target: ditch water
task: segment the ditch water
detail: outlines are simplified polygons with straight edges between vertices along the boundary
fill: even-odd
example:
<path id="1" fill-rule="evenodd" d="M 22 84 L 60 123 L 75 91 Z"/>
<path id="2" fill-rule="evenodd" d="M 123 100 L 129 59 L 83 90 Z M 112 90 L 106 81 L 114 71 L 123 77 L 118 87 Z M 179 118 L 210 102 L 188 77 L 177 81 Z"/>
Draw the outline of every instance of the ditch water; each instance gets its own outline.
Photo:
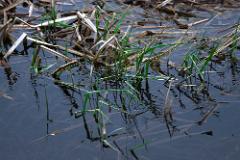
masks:
<path id="1" fill-rule="evenodd" d="M 27 54 L 19 54 L 11 56 L 8 61 L 7 67 L 1 61 L 0 74 L 0 159 L 7 160 L 83 160 L 104 160 L 123 159 L 160 160 L 237 160 L 240 156 L 240 128 L 238 123 L 240 119 L 240 65 L 239 61 L 240 55 L 239 48 L 235 53 L 237 61 L 233 63 L 229 57 L 225 57 L 220 62 L 211 64 L 211 68 L 207 74 L 204 89 L 200 91 L 201 85 L 198 77 L 193 78 L 190 82 L 180 86 L 174 85 L 183 80 L 174 67 L 170 69 L 166 66 L 167 61 L 174 62 L 175 66 L 180 66 L 183 56 L 188 50 L 188 44 L 175 51 L 169 57 L 161 59 L 161 70 L 169 75 L 176 75 L 172 85 L 163 80 L 144 79 L 136 87 L 137 92 L 127 83 L 116 83 L 105 81 L 96 85 L 91 84 L 96 81 L 98 73 L 94 73 L 94 77 L 90 77 L 89 65 L 84 64 L 79 68 L 62 75 L 62 79 L 69 82 L 74 81 L 79 89 L 71 89 L 54 81 L 48 73 L 36 76 L 31 70 L 32 56 L 34 49 L 30 48 Z M 210 22 L 194 26 L 189 32 L 202 38 L 213 38 L 224 33 L 218 32 L 223 28 L 227 28 L 238 22 L 240 15 L 238 10 L 229 8 L 218 14 L 214 14 Z M 157 26 L 163 20 L 156 18 L 145 18 L 146 11 L 138 6 L 129 9 L 135 14 L 127 18 L 128 24 L 137 21 L 151 21 L 149 26 Z M 103 92 L 90 94 L 88 107 L 92 109 L 99 107 L 104 114 L 94 114 L 90 111 L 83 115 L 78 113 L 83 107 L 87 96 L 85 91 L 94 88 L 99 89 Z M 122 7 L 114 1 L 107 3 L 107 9 L 116 11 Z M 45 61 L 52 64 L 59 60 L 45 52 Z M 149 29 L 136 27 L 132 31 L 138 36 Z M 161 41 L 170 42 L 182 35 L 176 33 Z M 203 14 L 199 19 L 209 18 L 209 14 L 195 10 L 195 14 Z M 88 1 L 79 1 L 79 8 L 90 6 Z M 58 6 L 65 11 L 71 10 L 69 6 Z M 132 92 L 118 91 L 122 86 Z M 133 92 L 140 97 L 141 101 L 136 101 Z M 171 114 L 165 114 L 170 105 Z M 192 20 L 182 18 L 183 23 Z M 161 24 L 170 24 L 167 20 Z M 159 31 L 155 27 L 151 32 Z M 178 31 L 178 29 L 170 29 L 169 31 Z M 151 74 L 156 74 L 153 68 Z M 25 10 L 20 7 L 20 12 Z M 21 46 L 17 50 L 22 51 Z"/>

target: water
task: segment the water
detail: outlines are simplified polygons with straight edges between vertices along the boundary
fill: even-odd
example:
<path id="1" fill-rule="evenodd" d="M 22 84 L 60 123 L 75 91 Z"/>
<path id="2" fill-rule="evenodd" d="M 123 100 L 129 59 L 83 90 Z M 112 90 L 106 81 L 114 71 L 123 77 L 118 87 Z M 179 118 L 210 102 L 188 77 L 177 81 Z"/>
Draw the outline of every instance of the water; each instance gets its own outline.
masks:
<path id="1" fill-rule="evenodd" d="M 12 56 L 9 60 L 10 72 L 8 68 L 1 66 L 0 71 L 0 151 L 1 159 L 8 160 L 26 160 L 30 159 L 39 160 L 45 159 L 72 160 L 82 160 L 89 159 L 94 160 L 133 159 L 156 160 L 160 159 L 177 160 L 212 160 L 216 159 L 227 160 L 236 160 L 240 155 L 240 129 L 238 124 L 240 111 L 239 104 L 240 91 L 239 74 L 240 70 L 238 61 L 236 65 L 231 65 L 231 61 L 227 58 L 219 64 L 212 64 L 217 72 L 210 72 L 206 90 L 207 94 L 194 94 L 191 90 L 186 87 L 172 87 L 170 93 L 173 121 L 170 123 L 166 123 L 164 118 L 163 109 L 165 105 L 165 98 L 169 87 L 162 81 L 151 80 L 142 82 L 140 86 L 141 96 L 143 100 L 143 105 L 138 102 L 132 101 L 131 95 L 120 92 L 101 93 L 101 98 L 97 97 L 96 94 L 92 95 L 90 107 L 94 108 L 99 100 L 118 104 L 118 107 L 126 107 L 130 115 L 127 115 L 104 105 L 102 109 L 106 115 L 102 117 L 107 133 L 105 138 L 112 148 L 102 143 L 103 137 L 99 134 L 104 131 L 99 130 L 101 123 L 97 123 L 92 113 L 88 113 L 84 116 L 77 118 L 73 115 L 83 107 L 84 95 L 84 91 L 78 90 L 72 90 L 57 84 L 46 74 L 39 76 L 35 76 L 30 68 L 32 55 L 26 55 Z M 74 75 L 75 81 L 79 82 L 81 89 L 89 89 L 91 85 L 89 77 L 89 66 L 84 66 Z M 107 81 L 97 87 L 104 89 L 111 88 L 117 88 L 117 84 L 109 84 Z M 182 60 L 182 56 L 175 56 L 174 55 L 170 58 L 177 63 Z M 56 60 L 46 53 L 48 64 Z M 65 80 L 72 80 L 70 75 L 66 73 L 61 78 Z M 223 21 L 230 24 L 236 22 L 237 17 L 228 22 Z M 232 14 L 237 16 L 240 13 L 233 11 Z M 33 48 L 28 51 L 33 53 Z M 236 54 L 239 59 L 239 51 Z M 196 85 L 200 82 L 196 79 Z M 208 111 L 212 114 L 207 116 Z M 178 55 L 183 52 L 178 51 Z M 174 69 L 169 72 L 174 73 Z M 213 27 L 212 23 L 209 27 Z"/>

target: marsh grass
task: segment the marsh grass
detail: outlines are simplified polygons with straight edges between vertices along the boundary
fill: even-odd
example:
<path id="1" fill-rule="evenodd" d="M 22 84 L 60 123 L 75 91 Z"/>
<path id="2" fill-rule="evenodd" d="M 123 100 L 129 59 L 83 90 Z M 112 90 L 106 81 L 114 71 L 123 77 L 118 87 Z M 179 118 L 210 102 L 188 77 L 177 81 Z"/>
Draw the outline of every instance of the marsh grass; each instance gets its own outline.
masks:
<path id="1" fill-rule="evenodd" d="M 237 48 L 239 40 L 239 34 L 238 27 L 235 27 L 235 28 L 231 33 L 224 36 L 217 40 L 208 43 L 212 46 L 207 46 L 202 48 L 196 47 L 192 47 L 188 53 L 184 56 L 182 64 L 182 70 L 187 73 L 185 74 L 188 76 L 198 75 L 203 81 L 205 76 L 204 76 L 213 60 L 220 55 L 225 55 L 225 57 L 229 56 L 233 62 L 234 64 L 234 61 L 238 61 L 234 53 L 237 51 Z M 202 56 L 201 52 L 208 53 L 203 55 Z"/>
<path id="2" fill-rule="evenodd" d="M 183 39 L 182 37 L 177 41 L 169 43 L 164 43 L 155 38 L 144 37 L 138 41 L 131 33 L 131 27 L 124 31 L 120 28 L 124 23 L 129 13 L 128 11 L 121 13 L 107 13 L 102 8 L 97 6 L 94 10 L 86 14 L 79 11 L 70 16 L 58 18 L 58 14 L 55 7 L 49 6 L 47 11 L 43 14 L 39 24 L 34 25 L 24 20 L 20 21 L 38 34 L 24 34 L 25 37 L 20 38 L 17 44 L 5 50 L 2 46 L 11 36 L 8 32 L 15 22 L 10 20 L 1 27 L 1 56 L 7 60 L 23 41 L 34 44 L 31 61 L 31 69 L 37 77 L 45 76 L 52 80 L 55 84 L 67 90 L 72 90 L 78 92 L 81 96 L 80 107 L 73 112 L 75 118 L 84 118 L 89 115 L 94 119 L 101 142 L 105 147 L 109 147 L 118 152 L 122 152 L 111 142 L 109 136 L 113 134 L 108 130 L 108 125 L 111 120 L 110 111 L 123 115 L 126 119 L 130 117 L 134 117 L 150 110 L 151 103 L 146 103 L 145 97 L 152 95 L 142 88 L 144 82 L 148 88 L 148 82 L 157 82 L 168 83 L 165 99 L 165 103 L 161 106 L 164 109 L 160 112 L 165 120 L 170 137 L 173 136 L 174 124 L 173 126 L 174 117 L 172 99 L 173 91 L 177 90 L 182 93 L 194 103 L 199 103 L 200 95 L 204 90 L 209 100 L 213 100 L 207 92 L 206 74 L 211 70 L 211 65 L 218 56 L 222 54 L 230 56 L 233 63 L 239 60 L 235 54 L 239 49 L 239 25 L 235 25 L 236 29 L 228 34 L 223 36 L 217 40 L 210 40 L 208 46 L 200 48 L 187 38 Z M 184 72 L 183 77 L 171 74 L 166 71 L 158 72 L 153 69 L 152 64 L 155 61 L 159 70 L 163 60 L 170 55 L 181 46 L 187 45 L 189 48 L 189 43 L 193 43 L 186 54 L 184 53 L 182 64 L 179 68 L 173 67 L 177 72 Z M 78 81 L 82 71 L 88 72 L 89 82 L 84 84 Z M 133 147 L 132 151 L 143 147 L 147 144 L 156 143 L 156 137 Z M 190 91 L 180 90 L 184 87 L 190 88 Z M 124 127 L 115 128 L 116 133 Z M 161 4 L 161 8 L 167 4 Z M 46 103 L 47 109 L 49 109 L 48 103 Z M 190 79 L 195 78 L 195 82 Z M 45 96 L 47 97 L 46 91 L 45 87 Z M 202 133 L 196 133 L 197 136 Z M 51 62 L 47 60 L 51 58 Z M 206 119 L 210 116 L 205 116 Z"/>

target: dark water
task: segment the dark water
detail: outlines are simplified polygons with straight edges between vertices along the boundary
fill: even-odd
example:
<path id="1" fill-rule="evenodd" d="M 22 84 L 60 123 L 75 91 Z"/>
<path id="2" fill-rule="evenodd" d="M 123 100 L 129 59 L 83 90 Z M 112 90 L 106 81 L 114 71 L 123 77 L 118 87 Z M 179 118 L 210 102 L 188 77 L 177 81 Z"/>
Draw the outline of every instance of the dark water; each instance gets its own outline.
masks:
<path id="1" fill-rule="evenodd" d="M 208 94 L 198 94 L 194 96 L 187 88 L 177 88 L 173 87 L 170 92 L 173 121 L 171 125 L 167 124 L 164 119 L 163 111 L 166 95 L 168 88 L 165 84 L 165 81 L 158 81 L 154 80 L 144 81 L 140 85 L 143 104 L 133 103 L 127 94 L 113 93 L 109 93 L 106 99 L 113 103 L 115 98 L 120 107 L 124 105 L 131 114 L 127 116 L 124 114 L 107 107 L 102 109 L 107 116 L 103 119 L 107 132 L 107 142 L 114 147 L 108 147 L 101 142 L 102 138 L 99 133 L 99 125 L 90 112 L 83 116 L 76 118 L 73 113 L 80 110 L 83 106 L 84 92 L 80 90 L 74 90 L 67 89 L 56 84 L 48 75 L 34 76 L 30 69 L 31 63 L 31 55 L 25 55 L 23 56 L 13 56 L 9 59 L 10 71 L 3 67 L 0 67 L 0 159 L 7 160 L 41 160 L 45 159 L 54 160 L 84 160 L 88 159 L 95 160 L 130 159 L 156 160 L 160 159 L 173 160 L 235 160 L 240 158 L 240 129 L 239 125 L 240 115 L 240 82 L 239 71 L 240 73 L 239 61 L 235 66 L 231 65 L 231 61 L 227 58 L 220 64 L 214 65 L 216 72 L 210 72 L 207 81 L 207 90 Z M 74 76 L 83 89 L 88 89 L 91 83 L 89 77 L 89 72 L 88 68 L 84 68 Z M 230 12 L 235 18 L 225 22 L 229 25 L 236 22 L 239 12 Z M 117 86 L 105 83 L 100 88 L 113 88 Z M 92 108 L 96 103 L 97 97 L 93 95 L 91 103 Z M 171 60 L 180 60 L 181 56 L 172 56 Z M 68 80 L 72 78 L 66 74 L 63 79 Z M 240 54 L 238 50 L 236 54 L 238 59 Z M 214 22 L 208 27 L 214 27 Z M 49 57 L 48 62 L 54 61 Z M 211 111 L 211 115 L 204 118 Z M 208 26 L 204 25 L 201 29 Z"/>
<path id="2" fill-rule="evenodd" d="M 1 158 L 11 160 L 18 159 L 118 159 L 118 153 L 109 148 L 104 148 L 99 141 L 95 123 L 92 116 L 88 115 L 85 118 L 87 122 L 82 118 L 75 119 L 74 116 L 70 116 L 69 110 L 74 107 L 71 103 L 71 96 L 67 96 L 58 86 L 54 85 L 52 81 L 46 78 L 39 78 L 35 80 L 31 80 L 29 69 L 29 57 L 12 57 L 10 63 L 12 67 L 12 71 L 19 75 L 16 84 L 9 85 L 3 70 L 1 68 L 1 91 L 12 97 L 13 100 L 1 97 L 0 120 L 1 125 L 0 148 Z M 180 108 L 178 102 L 172 104 L 175 111 L 174 118 L 178 124 L 177 127 L 184 129 L 192 125 L 188 135 L 177 132 L 170 138 L 161 114 L 157 115 L 157 111 L 153 112 L 154 109 L 150 109 L 145 113 L 127 120 L 117 113 L 109 113 L 111 121 L 108 125 L 109 132 L 122 126 L 122 131 L 115 131 L 120 134 L 109 138 L 110 142 L 115 141 L 124 153 L 130 159 L 134 159 L 129 151 L 132 147 L 140 144 L 144 141 L 149 144 L 142 148 L 137 149 L 135 154 L 141 159 L 188 159 L 196 159 L 200 160 L 205 159 L 227 159 L 231 160 L 238 159 L 240 152 L 240 140 L 239 115 L 240 111 L 239 104 L 239 81 L 234 84 L 227 82 L 222 81 L 223 84 L 230 88 L 229 95 L 220 95 L 216 92 L 212 93 L 220 101 L 226 102 L 218 105 L 216 115 L 211 116 L 205 124 L 201 126 L 193 125 L 193 122 L 201 119 L 200 110 L 193 110 L 198 106 L 202 106 L 206 108 L 212 108 L 209 103 L 193 106 L 183 95 L 182 99 L 186 105 L 185 109 Z M 161 96 L 154 96 L 156 110 L 161 108 L 163 101 Z M 53 136 L 45 136 L 57 130 L 62 130 L 62 132 Z M 213 131 L 213 136 L 202 134 L 198 132 Z M 160 93 L 154 89 L 157 87 L 153 84 L 149 89 Z M 158 85 L 159 90 L 164 90 L 162 85 Z M 119 155 L 120 159 L 124 159 L 122 155 Z M 18 64 L 14 64 L 17 60 Z M 78 103 L 82 103 L 80 99 Z M 46 106 L 47 100 L 48 108 Z M 88 130 L 86 128 L 87 124 Z"/>

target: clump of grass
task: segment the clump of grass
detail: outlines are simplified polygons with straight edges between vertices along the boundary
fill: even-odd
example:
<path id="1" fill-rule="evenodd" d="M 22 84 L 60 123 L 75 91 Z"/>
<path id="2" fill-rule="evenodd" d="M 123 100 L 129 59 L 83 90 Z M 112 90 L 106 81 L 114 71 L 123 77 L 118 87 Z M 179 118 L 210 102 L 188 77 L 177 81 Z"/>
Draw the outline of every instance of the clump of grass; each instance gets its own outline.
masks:
<path id="1" fill-rule="evenodd" d="M 234 56 L 235 51 L 236 52 L 239 39 L 239 37 L 238 26 L 234 31 L 229 34 L 224 36 L 220 39 L 213 41 L 209 41 L 209 46 L 207 46 L 202 48 L 192 46 L 193 49 L 188 52 L 184 57 L 182 65 L 182 69 L 188 77 L 190 77 L 194 75 L 198 75 L 203 81 L 204 79 L 204 75 L 213 59 L 220 55 L 220 54 L 224 54 L 225 56 L 229 55 L 231 58 L 236 60 L 236 56 Z M 201 54 L 201 52 L 208 53 L 206 54 Z"/>

